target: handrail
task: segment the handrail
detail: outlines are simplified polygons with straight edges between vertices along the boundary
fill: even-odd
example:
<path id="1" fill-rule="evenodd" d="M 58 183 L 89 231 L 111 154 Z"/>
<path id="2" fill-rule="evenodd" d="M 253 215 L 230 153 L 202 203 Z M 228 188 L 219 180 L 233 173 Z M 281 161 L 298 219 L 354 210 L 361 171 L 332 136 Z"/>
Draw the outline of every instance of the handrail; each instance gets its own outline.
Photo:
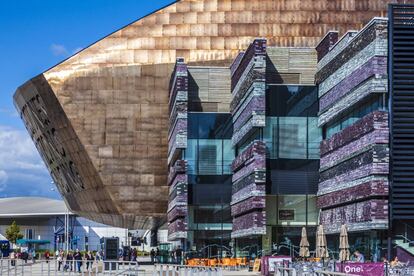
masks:
<path id="1" fill-rule="evenodd" d="M 340 272 L 324 271 L 314 271 L 314 273 L 315 273 L 319 276 L 357 276 L 359 275 L 344 273 Z"/>
<path id="2" fill-rule="evenodd" d="M 277 266 L 275 269 L 276 270 L 274 274 L 274 276 L 283 276 L 287 274 L 287 275 L 292 276 L 296 276 L 297 274 L 297 272 L 295 268 L 293 268 Z"/>
<path id="3" fill-rule="evenodd" d="M 396 238 L 402 238 L 407 243 L 414 242 L 407 237 L 401 234 L 399 235 L 395 235 Z"/>

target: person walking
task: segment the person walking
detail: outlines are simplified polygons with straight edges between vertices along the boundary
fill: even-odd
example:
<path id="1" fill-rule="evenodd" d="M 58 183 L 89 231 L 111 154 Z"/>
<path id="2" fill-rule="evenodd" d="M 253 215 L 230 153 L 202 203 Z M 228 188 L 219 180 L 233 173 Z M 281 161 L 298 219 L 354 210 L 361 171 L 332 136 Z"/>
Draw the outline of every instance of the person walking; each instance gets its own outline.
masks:
<path id="1" fill-rule="evenodd" d="M 74 268 L 73 264 L 74 260 L 73 255 L 71 251 L 69 251 L 66 257 L 66 270 L 70 269 L 70 271 L 73 271 L 73 266 Z"/>
<path id="2" fill-rule="evenodd" d="M 156 255 L 156 253 L 154 249 L 151 249 L 150 254 L 152 264 L 154 264 Z"/>
<path id="3" fill-rule="evenodd" d="M 86 268 L 88 272 L 90 267 L 91 271 L 92 269 L 94 258 L 93 254 L 90 252 L 92 251 L 88 251 L 86 257 Z"/>
<path id="4" fill-rule="evenodd" d="M 177 264 L 180 265 L 181 265 L 182 259 L 183 251 L 179 245 L 178 248 L 177 248 L 175 253 L 176 257 Z"/>
<path id="5" fill-rule="evenodd" d="M 61 249 L 58 253 L 57 258 L 58 266 L 58 270 L 59 272 L 63 263 L 63 259 L 64 257 L 63 252 Z"/>
<path id="6" fill-rule="evenodd" d="M 132 261 L 134 262 L 138 261 L 137 260 L 138 253 L 136 248 L 135 247 L 132 251 L 131 257 L 132 255 Z"/>
<path id="7" fill-rule="evenodd" d="M 21 258 L 23 259 L 26 264 L 28 259 L 28 255 L 27 251 L 23 251 L 21 254 Z"/>
<path id="8" fill-rule="evenodd" d="M 158 247 L 157 246 L 155 255 L 157 263 L 160 263 L 160 251 Z"/>
<path id="9" fill-rule="evenodd" d="M 15 266 L 16 262 L 16 252 L 13 250 L 10 255 L 11 265 L 11 266 Z"/>
<path id="10" fill-rule="evenodd" d="M 50 253 L 47 249 L 44 255 L 45 259 L 46 259 L 46 263 L 49 263 L 50 255 Z"/>
<path id="11" fill-rule="evenodd" d="M 76 262 L 77 268 L 77 272 L 81 272 L 82 262 L 83 257 L 82 256 L 81 251 L 80 253 L 79 249 L 76 249 L 76 251 L 74 255 L 74 259 Z"/>

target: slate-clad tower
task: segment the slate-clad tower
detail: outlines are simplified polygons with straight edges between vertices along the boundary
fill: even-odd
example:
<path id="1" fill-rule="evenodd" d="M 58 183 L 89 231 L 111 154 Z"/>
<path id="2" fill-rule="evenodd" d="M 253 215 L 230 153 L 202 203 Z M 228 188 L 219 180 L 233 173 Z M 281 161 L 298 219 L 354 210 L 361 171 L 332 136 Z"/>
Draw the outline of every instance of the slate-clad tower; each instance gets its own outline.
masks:
<path id="1" fill-rule="evenodd" d="M 321 144 L 320 177 L 318 193 L 318 206 L 322 209 L 320 220 L 325 225 L 327 233 L 339 233 L 342 224 L 346 223 L 349 231 L 388 230 L 388 212 L 389 136 L 387 103 L 388 95 L 387 57 L 388 53 L 387 41 L 387 19 L 374 19 L 359 32 L 349 32 L 338 41 L 327 53 L 323 47 L 317 47 L 319 54 L 318 71 L 316 75 L 316 82 L 319 86 L 319 126 L 323 128 L 324 139 Z M 328 34 L 324 40 L 330 40 L 333 36 Z M 326 41 L 322 41 L 321 45 L 330 45 Z"/>

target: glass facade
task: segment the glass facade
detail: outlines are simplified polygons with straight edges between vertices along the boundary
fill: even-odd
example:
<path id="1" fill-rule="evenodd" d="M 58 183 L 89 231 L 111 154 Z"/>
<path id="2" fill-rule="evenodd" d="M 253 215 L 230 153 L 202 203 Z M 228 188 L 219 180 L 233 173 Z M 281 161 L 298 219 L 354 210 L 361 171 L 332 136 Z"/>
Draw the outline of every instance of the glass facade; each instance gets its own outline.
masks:
<path id="1" fill-rule="evenodd" d="M 266 117 L 266 125 L 263 136 L 267 147 L 270 159 L 319 159 L 319 146 L 321 137 L 321 133 L 317 125 L 317 117 L 298 117 Z"/>
<path id="2" fill-rule="evenodd" d="M 200 257 L 208 257 L 221 256 L 226 252 L 230 252 L 230 235 L 232 227 L 232 222 L 230 206 L 232 182 L 231 181 L 231 164 L 235 157 L 231 142 L 232 130 L 231 115 L 226 113 L 206 113 L 190 112 L 188 115 L 188 145 L 183 157 L 188 161 L 189 206 L 188 227 L 188 247 L 193 254 Z"/>
<path id="3" fill-rule="evenodd" d="M 266 234 L 263 238 L 263 249 L 265 253 L 291 254 L 291 250 L 296 250 L 292 246 L 299 244 L 302 226 L 307 226 L 308 234 L 312 236 L 317 225 L 318 211 L 316 204 L 316 195 L 318 182 L 319 158 L 319 146 L 322 139 L 322 132 L 318 125 L 318 92 L 316 86 L 280 85 L 268 85 L 266 93 L 266 126 L 263 132 L 263 136 L 267 149 L 267 188 L 266 206 L 267 228 Z"/>

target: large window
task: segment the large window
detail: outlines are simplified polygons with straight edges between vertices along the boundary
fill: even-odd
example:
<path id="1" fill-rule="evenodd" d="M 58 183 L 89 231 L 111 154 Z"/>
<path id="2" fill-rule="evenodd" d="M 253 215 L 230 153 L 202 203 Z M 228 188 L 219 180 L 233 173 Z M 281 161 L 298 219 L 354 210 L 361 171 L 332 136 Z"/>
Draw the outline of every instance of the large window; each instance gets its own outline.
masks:
<path id="1" fill-rule="evenodd" d="M 316 204 L 316 195 L 268 195 L 266 198 L 266 208 L 267 224 L 270 226 L 277 226 L 275 225 L 284 226 L 294 226 L 317 225 L 318 211 Z"/>
<path id="2" fill-rule="evenodd" d="M 231 164 L 234 158 L 234 151 L 231 145 L 231 140 L 227 139 L 188 139 L 187 148 L 185 154 L 185 158 L 188 162 L 188 174 L 199 175 L 216 175 L 231 174 Z"/>
<path id="3" fill-rule="evenodd" d="M 317 88 L 313 86 L 283 85 L 271 85 L 267 88 L 266 95 L 266 126 L 264 130 L 263 137 L 269 151 L 269 159 L 319 159 L 319 145 L 322 138 L 322 132 L 318 125 L 317 112 L 318 114 L 318 99 Z"/>
<path id="4" fill-rule="evenodd" d="M 269 159 L 276 159 L 283 158 L 286 159 L 319 159 L 319 146 L 321 139 L 321 130 L 317 125 L 317 117 L 266 117 L 266 126 L 264 130 L 264 140 L 266 143 L 269 153 Z"/>
<path id="5" fill-rule="evenodd" d="M 324 139 L 329 139 L 335 134 L 339 132 L 347 127 L 351 125 L 361 118 L 370 113 L 377 110 L 381 110 L 386 109 L 385 101 L 382 95 L 374 95 L 370 97 L 369 96 L 368 100 L 357 106 L 351 109 L 341 116 L 336 119 L 332 122 L 326 125 L 324 129 Z"/>

